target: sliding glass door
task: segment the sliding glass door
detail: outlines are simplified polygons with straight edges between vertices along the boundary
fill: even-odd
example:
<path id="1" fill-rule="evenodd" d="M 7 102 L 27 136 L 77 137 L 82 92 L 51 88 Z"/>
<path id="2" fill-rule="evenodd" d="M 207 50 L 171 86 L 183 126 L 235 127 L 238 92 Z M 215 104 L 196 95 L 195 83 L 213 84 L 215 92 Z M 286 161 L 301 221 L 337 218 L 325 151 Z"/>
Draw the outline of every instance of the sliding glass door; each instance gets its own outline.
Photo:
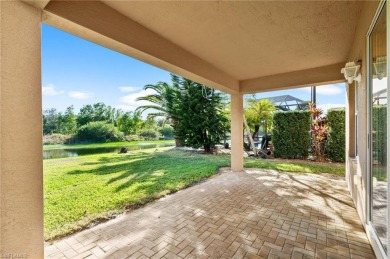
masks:
<path id="1" fill-rule="evenodd" d="M 386 4 L 384 4 L 378 16 L 374 26 L 369 36 L 369 85 L 368 90 L 369 98 L 368 102 L 369 116 L 369 162 L 369 180 L 370 184 L 369 201 L 369 220 L 372 227 L 384 252 L 387 253 L 388 249 L 388 196 L 387 143 L 387 102 L 388 98 L 387 69 L 387 31 Z"/>

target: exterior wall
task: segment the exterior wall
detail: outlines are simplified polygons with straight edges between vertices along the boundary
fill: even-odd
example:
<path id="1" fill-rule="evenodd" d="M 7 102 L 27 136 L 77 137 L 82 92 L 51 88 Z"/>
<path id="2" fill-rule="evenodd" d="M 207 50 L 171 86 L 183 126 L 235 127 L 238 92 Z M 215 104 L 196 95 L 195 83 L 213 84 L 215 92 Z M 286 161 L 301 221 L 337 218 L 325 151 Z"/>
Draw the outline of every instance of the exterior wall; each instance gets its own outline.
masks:
<path id="1" fill-rule="evenodd" d="M 19 1 L 0 1 L 1 20 L 0 25 L 1 54 L 0 67 L 0 164 L 0 257 L 19 258 L 43 258 L 44 239 L 43 234 L 43 180 L 42 157 L 42 125 L 41 84 L 41 10 Z"/>
<path id="2" fill-rule="evenodd" d="M 354 124 L 353 114 L 351 114 L 354 110 L 354 86 L 351 85 L 347 87 L 347 118 L 349 118 L 346 124 L 347 139 L 346 140 L 346 180 L 349 189 L 362 222 L 364 226 L 367 218 L 366 202 L 367 184 L 367 97 L 367 87 L 366 83 L 367 79 L 366 66 L 367 61 L 366 56 L 366 36 L 371 24 L 379 4 L 379 1 L 368 1 L 370 2 L 365 2 L 357 29 L 354 42 L 353 44 L 347 61 L 356 61 L 361 60 L 361 65 L 362 80 L 360 84 L 356 85 L 357 89 L 358 109 L 358 126 L 357 136 L 358 156 L 354 158 L 354 152 L 352 152 L 354 135 L 351 130 Z"/>

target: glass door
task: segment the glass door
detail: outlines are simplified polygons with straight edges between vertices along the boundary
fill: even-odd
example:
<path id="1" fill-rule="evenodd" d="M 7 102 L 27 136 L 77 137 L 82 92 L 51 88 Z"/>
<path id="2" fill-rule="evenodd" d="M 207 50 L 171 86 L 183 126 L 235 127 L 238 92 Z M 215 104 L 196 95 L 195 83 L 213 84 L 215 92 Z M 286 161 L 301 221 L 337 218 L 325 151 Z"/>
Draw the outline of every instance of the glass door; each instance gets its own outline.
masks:
<path id="1" fill-rule="evenodd" d="M 387 74 L 387 38 L 386 5 L 384 5 L 369 36 L 369 42 L 370 46 L 369 51 L 369 85 L 368 89 L 369 99 L 369 130 L 370 136 L 369 140 L 370 158 L 369 172 L 370 182 L 370 193 L 369 197 L 370 205 L 370 209 L 369 220 L 385 252 L 387 253 L 388 247 L 388 212 L 388 193 L 387 154 L 387 101 L 388 97 Z"/>

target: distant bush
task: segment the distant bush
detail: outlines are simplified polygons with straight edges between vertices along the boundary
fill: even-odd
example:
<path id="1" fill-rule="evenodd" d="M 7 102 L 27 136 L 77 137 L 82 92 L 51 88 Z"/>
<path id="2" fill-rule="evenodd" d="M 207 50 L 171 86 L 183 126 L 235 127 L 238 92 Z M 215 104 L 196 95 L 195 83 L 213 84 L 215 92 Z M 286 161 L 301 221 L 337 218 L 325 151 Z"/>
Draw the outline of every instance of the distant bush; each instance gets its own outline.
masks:
<path id="1" fill-rule="evenodd" d="M 164 139 L 174 139 L 174 135 L 173 128 L 170 126 L 166 126 L 162 128 L 157 129 L 159 130 L 158 131 Z"/>
<path id="2" fill-rule="evenodd" d="M 310 111 L 289 111 L 287 112 L 279 112 L 274 114 L 273 121 L 273 130 L 272 141 L 274 148 L 274 156 L 284 158 L 307 158 L 310 145 Z"/>
<path id="3" fill-rule="evenodd" d="M 328 111 L 327 116 L 327 124 L 329 129 L 329 133 L 325 147 L 326 153 L 327 158 L 335 162 L 345 162 L 345 109 L 333 109 Z"/>
<path id="4" fill-rule="evenodd" d="M 144 140 L 141 136 L 137 135 L 126 135 L 125 138 L 125 140 L 129 142 L 134 141 L 139 141 Z"/>
<path id="5" fill-rule="evenodd" d="M 43 138 L 43 144 L 46 145 L 64 144 L 68 144 L 73 142 L 74 139 L 72 135 L 55 134 L 51 134 L 49 135 L 44 135 Z"/>
<path id="6" fill-rule="evenodd" d="M 125 139 L 124 134 L 117 129 L 114 125 L 101 121 L 95 122 L 90 122 L 85 125 L 80 127 L 77 132 L 77 137 L 78 141 L 83 142 L 94 142 L 99 143 L 103 142 L 124 141 Z"/>
<path id="7" fill-rule="evenodd" d="M 140 136 L 146 140 L 157 140 L 159 139 L 161 135 L 160 134 L 157 130 L 151 129 L 142 129 L 139 134 Z"/>

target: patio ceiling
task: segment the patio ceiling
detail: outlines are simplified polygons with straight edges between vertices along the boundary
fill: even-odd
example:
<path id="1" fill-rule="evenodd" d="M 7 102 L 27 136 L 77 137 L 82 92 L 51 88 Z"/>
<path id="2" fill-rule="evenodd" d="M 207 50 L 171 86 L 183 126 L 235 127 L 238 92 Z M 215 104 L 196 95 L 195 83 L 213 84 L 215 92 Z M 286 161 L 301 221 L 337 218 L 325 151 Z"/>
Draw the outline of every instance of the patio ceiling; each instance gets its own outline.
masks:
<path id="1" fill-rule="evenodd" d="M 230 93 L 241 92 L 246 93 L 344 81 L 340 70 L 347 60 L 362 9 L 363 1 L 293 1 L 269 2 L 173 1 L 150 2 L 142 1 L 60 1 L 51 0 L 45 7 L 45 22 L 90 40 L 170 71 Z"/>

